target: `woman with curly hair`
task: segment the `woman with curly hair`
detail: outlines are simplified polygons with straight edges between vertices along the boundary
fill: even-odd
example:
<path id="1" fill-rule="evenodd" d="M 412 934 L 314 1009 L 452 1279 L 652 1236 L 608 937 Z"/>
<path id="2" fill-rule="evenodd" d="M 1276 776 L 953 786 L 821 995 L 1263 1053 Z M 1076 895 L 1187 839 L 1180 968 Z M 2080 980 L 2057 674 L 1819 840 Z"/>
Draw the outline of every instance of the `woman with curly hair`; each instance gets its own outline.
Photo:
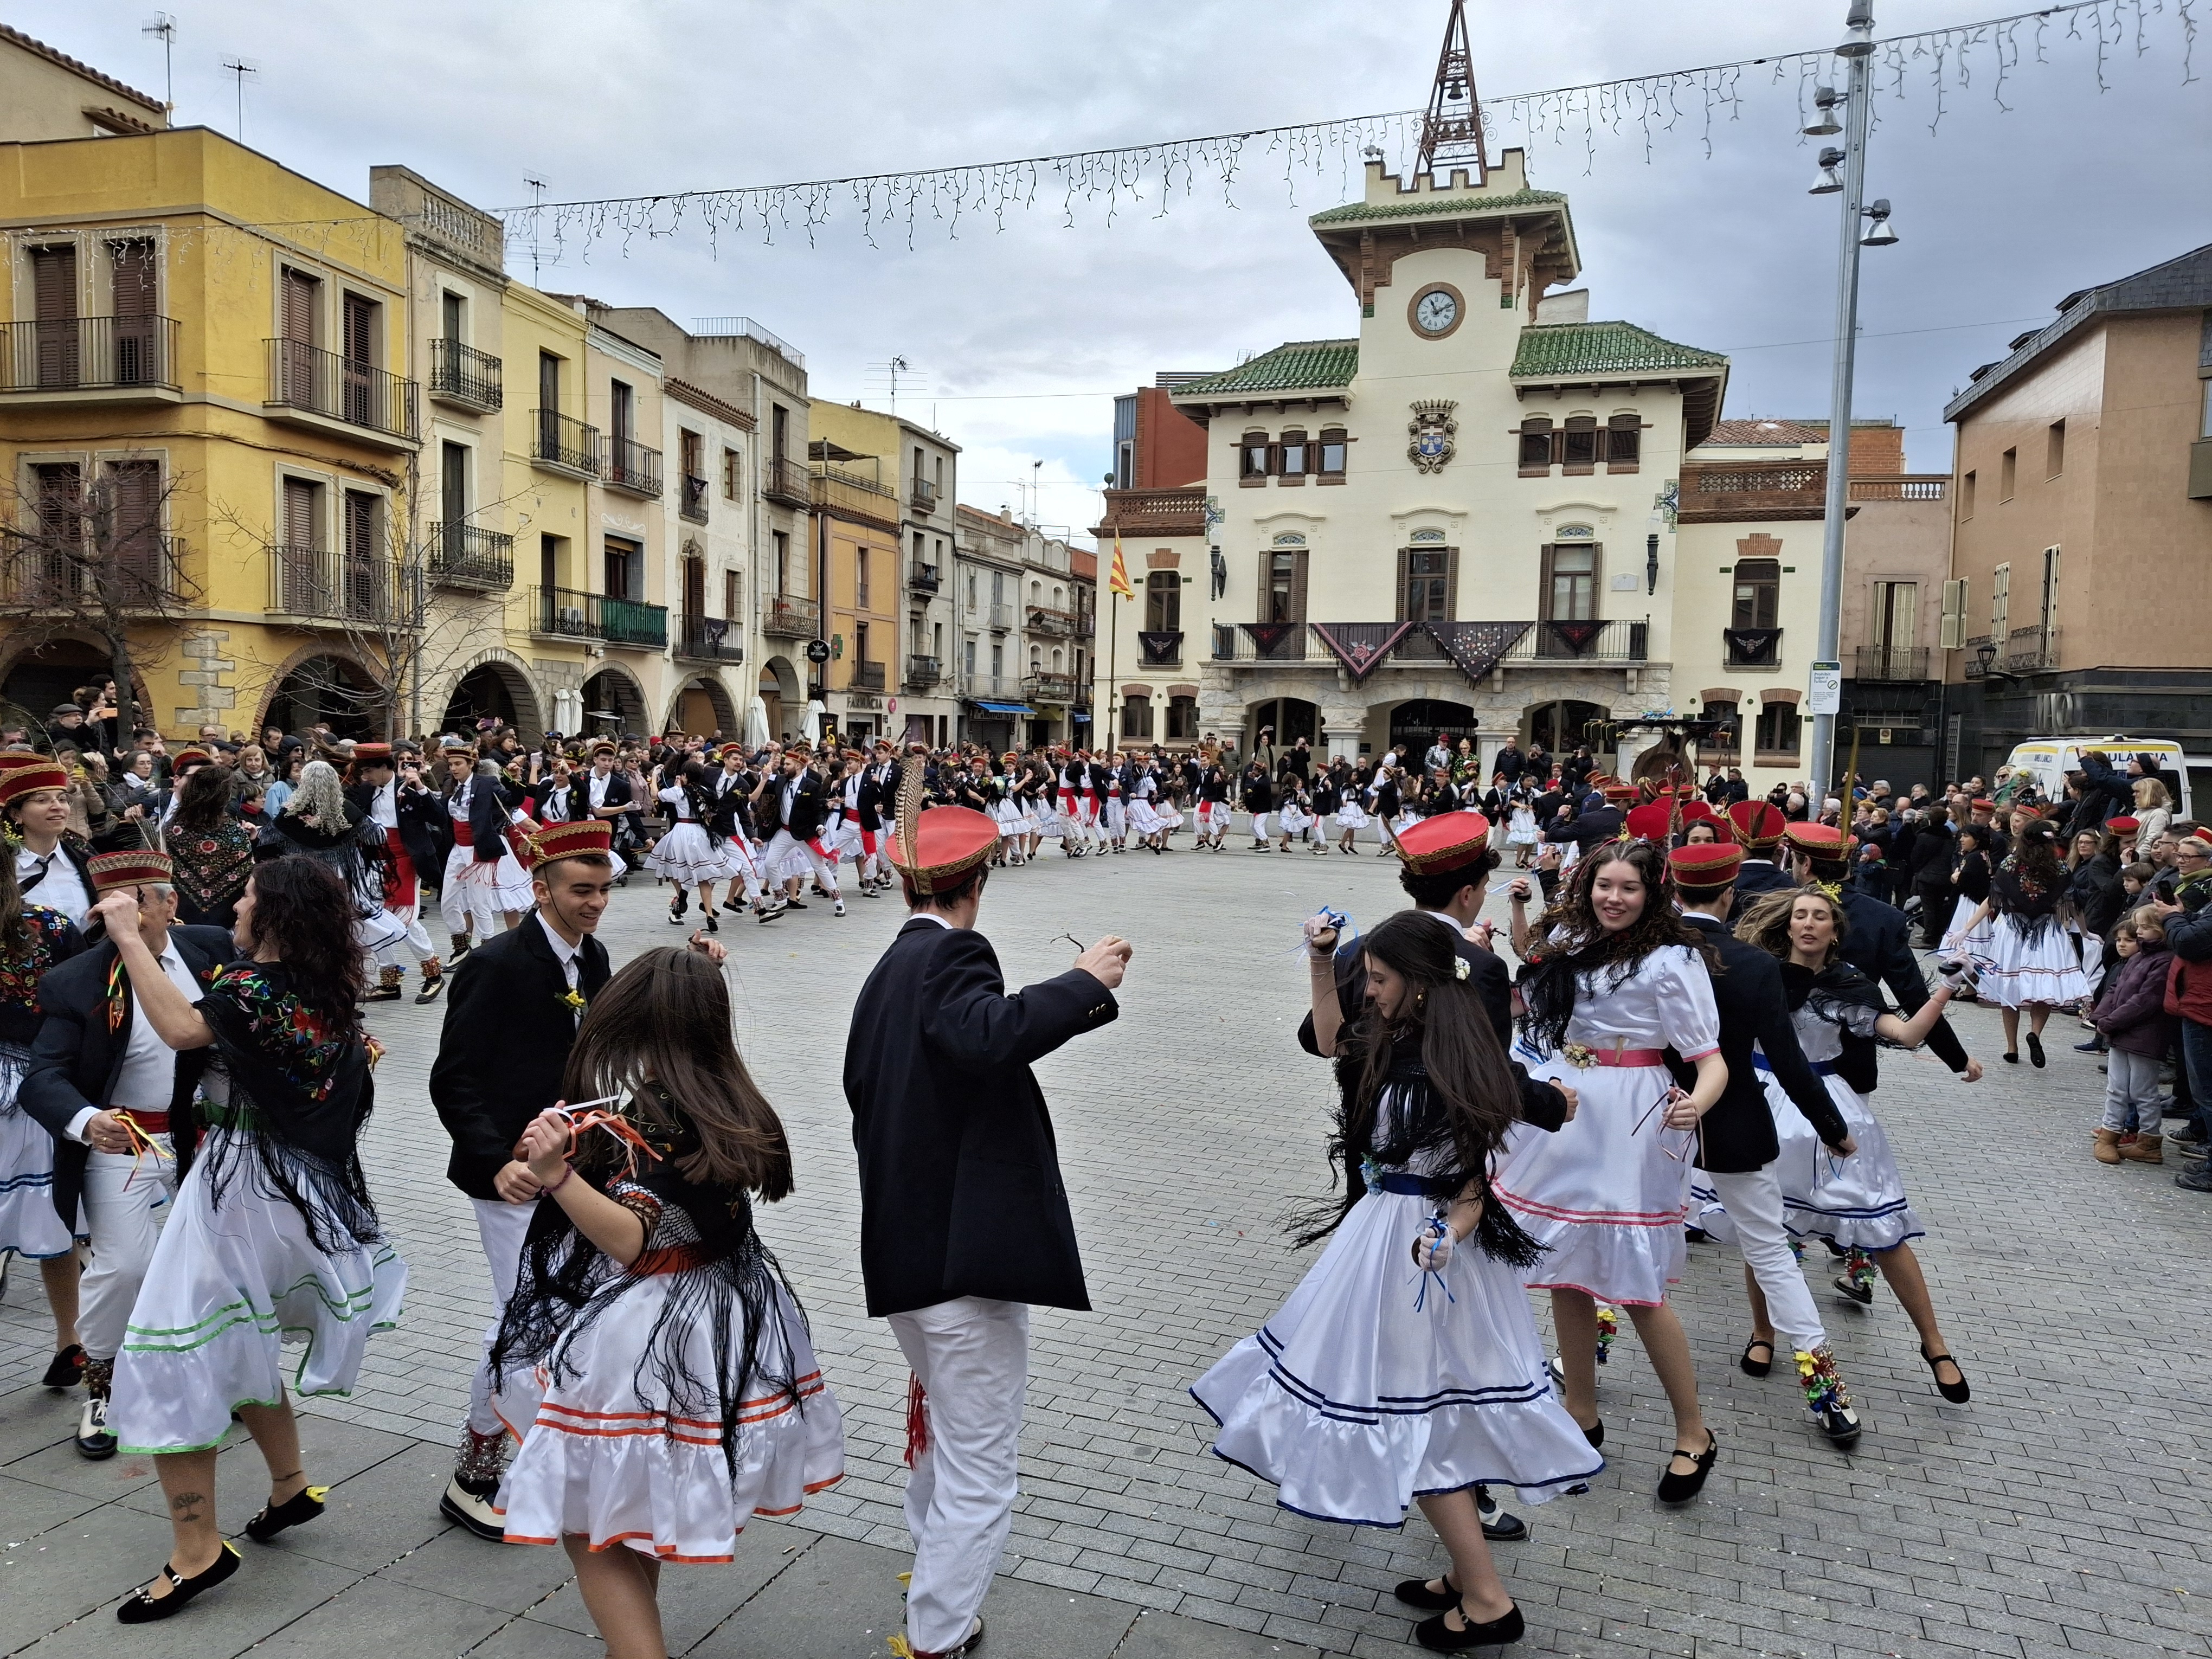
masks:
<path id="1" fill-rule="evenodd" d="M 1889 1012 L 1879 988 L 1839 956 L 1849 924 L 1844 904 L 1823 888 L 1814 887 L 1762 896 L 1736 927 L 1737 935 L 1780 961 L 1794 1028 L 1806 1057 L 1822 1077 L 1856 1145 L 1853 1155 L 1838 1160 L 1822 1148 L 1810 1125 L 1769 1073 L 1765 1080 L 1780 1144 L 1777 1169 L 1783 1188 L 1785 1224 L 1796 1237 L 1818 1237 L 1846 1253 L 1846 1268 L 1835 1286 L 1862 1305 L 1872 1301 L 1872 1273 L 1878 1268 L 1917 1327 L 1923 1354 L 1944 1398 L 1957 1404 L 1970 1398 L 1969 1386 L 1947 1347 L 1921 1268 L 1908 1242 L 1925 1232 L 1908 1200 L 1887 1135 L 1865 1097 L 1846 1082 L 1842 1058 L 1852 1044 L 1918 1048 L 1963 981 L 1954 969 L 1909 1022 Z M 1775 1334 L 1764 1296 L 1747 1273 L 1754 1328 L 1751 1346 L 1772 1346 Z"/>
<path id="2" fill-rule="evenodd" d="M 164 843 L 171 857 L 179 925 L 205 925 L 231 928 L 236 907 L 251 874 L 256 839 L 253 830 L 233 814 L 233 776 L 228 769 L 212 765 L 196 769 L 181 787 Z"/>
<path id="3" fill-rule="evenodd" d="M 1416 1501 L 1452 1557 L 1447 1573 L 1398 1585 L 1399 1600 L 1433 1613 L 1415 1632 L 1423 1646 L 1447 1651 L 1518 1640 L 1524 1624 L 1492 1561 L 1478 1510 L 1477 1485 L 1511 1484 L 1533 1502 L 1592 1477 L 1604 1463 L 1555 1399 L 1519 1274 L 1540 1253 L 1510 1214 L 1489 1200 L 1491 1164 L 1519 1114 L 1519 1089 L 1451 935 L 1425 915 L 1394 915 L 1363 941 L 1365 997 L 1357 1018 L 1346 1020 L 1334 963 L 1336 932 L 1316 921 L 1307 928 L 1315 1048 L 1334 1060 L 1340 1101 L 1328 1155 L 1345 1176 L 1344 1193 L 1297 1239 L 1328 1246 L 1280 1311 L 1218 1361 L 1191 1391 L 1220 1425 L 1213 1452 L 1277 1485 L 1281 1506 L 1318 1519 L 1396 1528 Z"/>
<path id="4" fill-rule="evenodd" d="M 1675 1446 L 1657 1488 L 1662 1502 L 1686 1503 L 1700 1492 L 1717 1454 L 1717 1439 L 1702 1419 L 1688 1341 L 1666 1295 L 1683 1270 L 1691 1160 L 1698 1121 L 1726 1089 L 1709 947 L 1677 912 L 1664 850 L 1648 842 L 1601 842 L 1577 861 L 1533 931 L 1525 923 L 1526 878 L 1513 884 L 1516 939 L 1530 939 L 1522 990 L 1527 1014 L 1516 1051 L 1534 1078 L 1571 1083 L 1580 1091 L 1577 1115 L 1554 1135 L 1522 1128 L 1512 1138 L 1494 1182 L 1498 1197 L 1548 1251 L 1529 1284 L 1551 1291 L 1568 1408 L 1595 1447 L 1604 1437 L 1595 1397 L 1599 1299 L 1626 1309 L 1673 1407 Z M 1671 1046 L 1696 1073 L 1692 1091 L 1678 1088 L 1662 1053 Z"/>
<path id="5" fill-rule="evenodd" d="M 2055 1006 L 2080 1002 L 2089 992 L 2071 936 L 2059 914 L 2066 896 L 2069 875 L 2060 864 L 2057 829 L 2046 819 L 2027 822 L 1990 878 L 1990 892 L 1955 939 L 1971 953 L 1978 972 L 1978 989 L 1999 1004 L 2008 1063 L 2019 1063 L 2021 1010 L 2027 1010 L 2030 1025 L 2027 1041 L 2030 1061 L 2038 1069 L 2046 1064 L 2040 1035 Z M 1985 948 L 1972 945 L 1977 931 L 1986 921 L 1990 927 Z"/>
<path id="6" fill-rule="evenodd" d="M 111 1423 L 124 1451 L 154 1455 L 175 1540 L 163 1572 L 118 1606 L 118 1620 L 133 1625 L 167 1618 L 238 1571 L 241 1558 L 217 1528 L 216 1450 L 236 1413 L 259 1448 L 271 1481 L 268 1502 L 245 1529 L 258 1543 L 323 1513 L 323 1489 L 308 1485 L 287 1390 L 288 1369 L 300 1395 L 347 1394 L 355 1383 L 368 1332 L 396 1323 L 407 1271 L 383 1237 L 357 1154 L 357 1140 L 372 1107 L 374 1048 L 359 1024 L 363 960 L 353 937 L 350 901 L 338 877 L 318 859 L 284 856 L 257 866 L 237 906 L 233 939 L 246 957 L 219 970 L 201 1001 L 189 1002 L 148 950 L 138 932 L 136 889 L 115 888 L 95 908 L 117 947 L 138 1007 L 172 1049 L 214 1049 L 196 1109 L 201 1134 L 135 1304 L 116 1365 Z M 306 1356 L 287 1367 L 280 1344 L 305 1340 Z"/>
<path id="7" fill-rule="evenodd" d="M 735 1048 L 730 1000 L 721 969 L 702 954 L 668 947 L 648 951 L 605 985 L 578 1029 L 563 1081 L 568 1099 L 619 1103 L 613 1112 L 576 1115 L 556 1105 L 528 1124 L 516 1153 L 542 1185 L 518 1280 L 491 1352 L 495 1409 L 521 1444 L 497 1496 L 507 1543 L 563 1546 L 611 1659 L 663 1659 L 657 1589 L 660 1562 L 725 1563 L 753 1515 L 788 1516 L 844 1474 L 842 1415 L 811 1347 L 805 1318 L 754 1224 L 753 1201 L 778 1202 L 793 1190 L 792 1158 L 783 1127 Z"/>

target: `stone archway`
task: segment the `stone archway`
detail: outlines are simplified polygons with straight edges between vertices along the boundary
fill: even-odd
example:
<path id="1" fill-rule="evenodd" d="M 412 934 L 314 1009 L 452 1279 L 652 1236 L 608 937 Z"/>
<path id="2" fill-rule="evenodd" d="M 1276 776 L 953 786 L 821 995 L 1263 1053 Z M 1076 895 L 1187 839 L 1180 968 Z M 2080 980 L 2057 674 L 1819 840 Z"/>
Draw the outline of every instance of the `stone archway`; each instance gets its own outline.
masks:
<path id="1" fill-rule="evenodd" d="M 641 684 L 628 668 L 608 662 L 585 680 L 582 690 L 585 730 L 593 734 L 609 733 L 642 737 L 651 733 L 651 710 Z"/>
<path id="2" fill-rule="evenodd" d="M 354 653 L 317 642 L 301 648 L 285 660 L 262 689 L 251 730 L 257 734 L 273 723 L 289 733 L 305 732 L 319 720 L 326 720 L 337 737 L 371 739 L 383 735 L 378 729 L 385 694 L 381 677 Z"/>
<path id="3" fill-rule="evenodd" d="M 538 744 L 546 731 L 545 711 L 536 684 L 524 663 L 507 651 L 496 647 L 483 652 L 459 665 L 441 698 L 424 697 L 425 716 L 439 720 L 438 729 L 473 734 L 477 720 L 494 715 L 514 727 L 527 746 Z"/>
<path id="4" fill-rule="evenodd" d="M 44 732 L 50 711 L 71 698 L 78 687 L 98 684 L 112 676 L 112 662 L 106 646 L 89 635 L 70 631 L 42 635 L 27 629 L 16 635 L 17 645 L 0 653 L 0 722 L 22 721 L 33 734 Z M 145 725 L 158 727 L 160 723 L 142 672 L 133 664 L 133 696 Z M 120 734 L 127 741 L 131 734 L 126 728 Z"/>
<path id="5" fill-rule="evenodd" d="M 741 713 L 719 673 L 704 672 L 690 676 L 676 689 L 662 726 L 663 731 L 703 736 L 718 730 L 726 740 L 742 738 Z"/>
<path id="6" fill-rule="evenodd" d="M 778 654 L 763 659 L 755 690 L 765 708 L 767 735 L 771 738 L 781 738 L 788 732 L 795 732 L 806 708 L 804 680 L 789 659 Z"/>

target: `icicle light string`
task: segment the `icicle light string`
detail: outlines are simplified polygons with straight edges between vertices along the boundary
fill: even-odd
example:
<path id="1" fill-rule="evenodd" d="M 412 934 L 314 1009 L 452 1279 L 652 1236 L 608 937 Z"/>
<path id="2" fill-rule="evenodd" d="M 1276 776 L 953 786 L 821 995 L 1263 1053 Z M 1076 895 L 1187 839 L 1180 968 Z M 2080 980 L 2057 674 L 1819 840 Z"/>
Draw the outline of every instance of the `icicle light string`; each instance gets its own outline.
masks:
<path id="1" fill-rule="evenodd" d="M 1223 206 L 1238 208 L 1237 185 L 1257 157 L 1280 167 L 1284 188 L 1295 205 L 1301 179 L 1335 176 L 1347 194 L 1358 173 L 1353 163 L 1377 152 L 1401 174 L 1416 154 L 1423 112 L 1408 110 L 1184 139 L 915 172 L 812 180 L 781 185 L 543 204 L 499 210 L 511 234 L 559 261 L 572 246 L 617 240 L 626 255 L 636 238 L 661 240 L 696 225 L 716 252 L 721 235 L 744 231 L 772 246 L 781 237 L 804 234 L 810 246 L 839 209 L 852 209 L 871 247 L 897 238 L 911 251 L 927 222 L 957 240 L 969 217 L 1004 231 L 1009 211 L 1048 207 L 1071 228 L 1084 209 L 1102 210 L 1106 226 L 1139 207 L 1161 218 L 1175 199 L 1218 191 Z M 1884 38 L 1875 43 L 1883 102 L 1905 103 L 1923 72 L 1934 101 L 1929 131 L 1938 129 L 1954 94 L 1972 90 L 1980 72 L 1999 111 L 2010 112 L 2006 88 L 2027 59 L 2045 65 L 2054 40 L 2091 48 L 2098 92 L 2109 90 L 2108 57 L 2130 45 L 2136 58 L 2150 52 L 2153 19 L 2178 23 L 2183 84 L 2194 83 L 2195 0 L 2079 0 L 2000 18 Z M 1708 160 L 1713 155 L 1715 123 L 1742 120 L 1747 72 L 1764 69 L 1772 87 L 1794 82 L 1802 128 L 1815 84 L 1832 70 L 1830 47 L 1481 100 L 1486 127 L 1494 136 L 1516 132 L 1525 146 L 1579 147 L 1586 174 L 1595 166 L 1600 139 L 1638 138 L 1648 166 L 1661 139 L 1692 126 Z"/>

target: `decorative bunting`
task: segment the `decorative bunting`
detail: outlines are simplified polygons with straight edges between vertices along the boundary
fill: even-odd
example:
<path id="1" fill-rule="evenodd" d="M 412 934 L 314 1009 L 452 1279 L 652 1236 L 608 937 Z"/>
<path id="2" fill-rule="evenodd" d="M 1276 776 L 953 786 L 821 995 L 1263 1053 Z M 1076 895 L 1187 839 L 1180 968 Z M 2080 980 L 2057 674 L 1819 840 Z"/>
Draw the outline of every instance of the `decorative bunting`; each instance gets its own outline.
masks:
<path id="1" fill-rule="evenodd" d="M 1378 666 L 1392 649 L 1416 624 L 1410 620 L 1394 623 L 1311 624 L 1314 631 L 1341 662 L 1356 684 L 1361 683 Z"/>
<path id="2" fill-rule="evenodd" d="M 1449 655 L 1470 681 L 1478 686 L 1525 635 L 1533 624 L 1524 622 L 1431 623 L 1424 624 L 1427 635 Z"/>
<path id="3" fill-rule="evenodd" d="M 1286 650 L 1282 648 L 1286 641 L 1300 644 L 1294 637 L 1302 625 L 1295 623 L 1255 623 L 1242 625 L 1255 643 L 1260 658 L 1272 659 L 1293 659 L 1303 658 L 1303 650 Z"/>
<path id="4" fill-rule="evenodd" d="M 1181 660 L 1182 635 L 1181 631 L 1153 631 L 1139 630 L 1137 635 L 1145 666 L 1166 666 L 1177 665 Z"/>
<path id="5" fill-rule="evenodd" d="M 1565 649 L 1566 655 L 1581 656 L 1601 632 L 1605 623 L 1598 619 L 1580 621 L 1550 621 L 1544 624 L 1555 641 Z"/>
<path id="6" fill-rule="evenodd" d="M 1730 663 L 1741 665 L 1771 665 L 1776 662 L 1775 649 L 1783 631 L 1778 628 L 1759 628 L 1741 629 L 1730 628 L 1722 630 L 1729 648 Z"/>

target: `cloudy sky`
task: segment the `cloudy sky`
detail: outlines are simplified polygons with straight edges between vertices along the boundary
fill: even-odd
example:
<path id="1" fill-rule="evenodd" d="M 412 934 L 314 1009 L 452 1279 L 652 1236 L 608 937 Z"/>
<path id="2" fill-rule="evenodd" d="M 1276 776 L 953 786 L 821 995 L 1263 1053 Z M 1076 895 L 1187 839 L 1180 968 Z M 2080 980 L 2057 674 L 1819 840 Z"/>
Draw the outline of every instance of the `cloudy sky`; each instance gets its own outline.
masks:
<path id="1" fill-rule="evenodd" d="M 243 53 L 258 70 L 246 88 L 246 141 L 305 173 L 365 200 L 370 165 L 402 162 L 485 208 L 527 203 L 533 176 L 556 202 L 923 168 L 1417 107 L 1427 98 L 1445 0 L 672 0 L 394 1 L 370 9 L 264 0 L 174 0 L 177 119 L 236 131 L 236 94 L 221 61 Z M 1216 191 L 1119 215 L 1083 204 L 1072 227 L 1045 206 L 947 236 L 935 221 L 869 248 L 849 210 L 814 240 L 699 237 L 566 244 L 541 283 L 691 317 L 750 314 L 805 351 L 816 397 L 883 402 L 882 363 L 901 356 L 914 368 L 900 407 L 963 445 L 960 497 L 984 507 L 1013 505 L 1039 459 L 1043 520 L 1086 527 L 1110 451 L 1110 397 L 1164 370 L 1219 368 L 1285 339 L 1353 333 L 1352 294 L 1311 240 L 1304 216 L 1356 193 L 1333 161 L 1319 174 L 1254 160 L 1225 207 Z M 2212 127 L 2212 36 L 2185 87 L 2177 0 L 2144 19 L 2108 0 L 2104 81 L 2087 35 L 2024 29 L 2000 100 L 1988 48 L 1937 104 L 1926 57 L 1879 106 L 1869 192 L 1893 199 L 1900 244 L 1866 257 L 1857 412 L 1903 420 L 1915 469 L 1948 467 L 1948 396 L 2069 291 L 2137 270 L 2212 239 L 2203 166 Z M 1639 131 L 1531 147 L 1531 181 L 1571 192 L 1594 316 L 1622 318 L 1733 357 L 1729 415 L 1826 414 L 1836 231 L 1835 198 L 1808 198 L 1814 143 L 1797 137 L 1796 90 L 1754 70 L 1711 129 L 1697 94 L 1647 161 Z M 1476 80 L 1486 97 L 1813 48 L 1841 38 L 1844 0 L 1722 6 L 1678 0 L 1594 0 L 1538 7 L 1470 0 Z M 9 0 L 4 21 L 160 96 L 163 59 L 139 0 Z M 1892 35 L 2001 15 L 2004 0 L 1877 0 L 1877 33 Z M 527 240 L 510 239 L 510 269 L 529 279 Z"/>

